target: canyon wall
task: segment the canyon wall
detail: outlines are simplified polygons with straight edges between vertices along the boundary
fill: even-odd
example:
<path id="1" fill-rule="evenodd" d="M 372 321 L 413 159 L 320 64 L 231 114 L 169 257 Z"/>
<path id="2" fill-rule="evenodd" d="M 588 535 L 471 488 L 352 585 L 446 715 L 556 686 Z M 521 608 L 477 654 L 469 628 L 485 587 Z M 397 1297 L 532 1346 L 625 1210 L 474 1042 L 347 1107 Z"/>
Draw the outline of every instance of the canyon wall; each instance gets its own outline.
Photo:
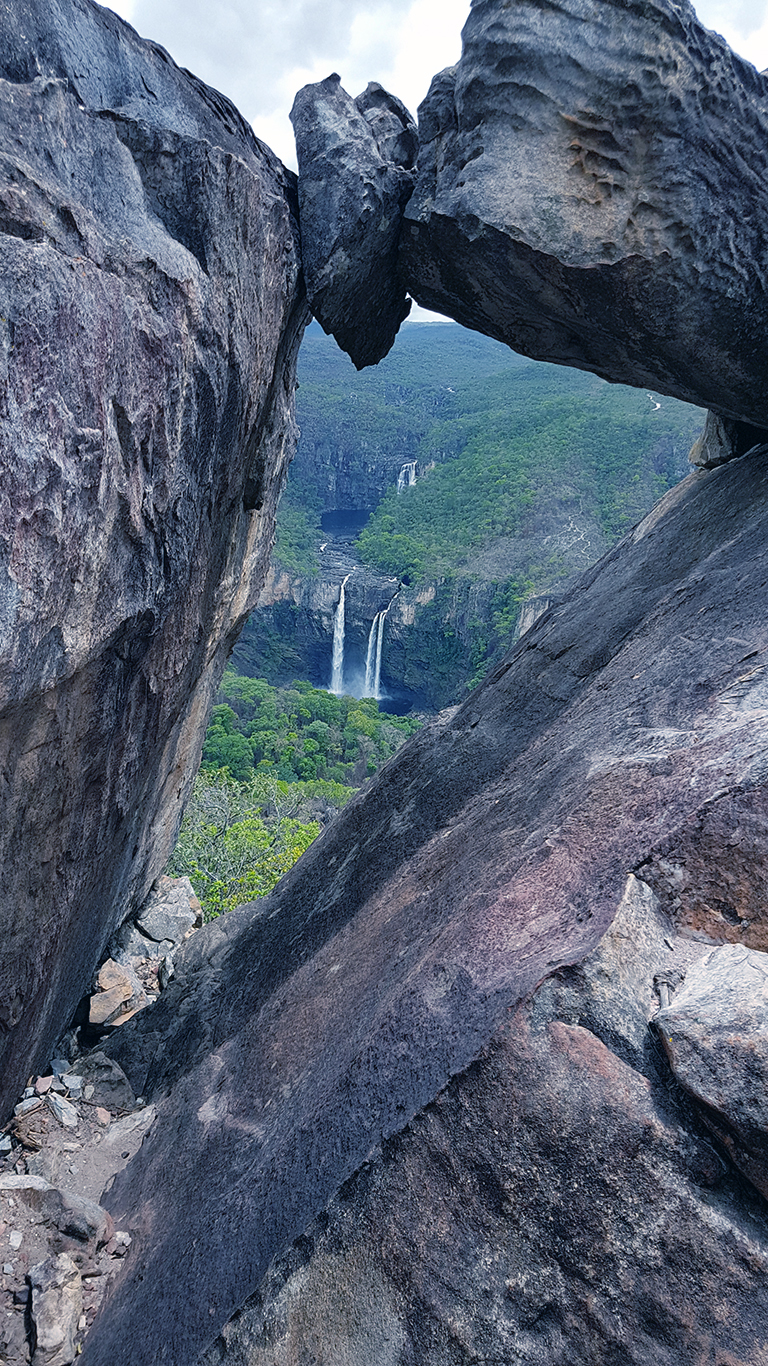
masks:
<path id="1" fill-rule="evenodd" d="M 3 140 L 0 205 L 3 262 L 0 280 L 0 552 L 0 763 L 3 789 L 0 1002 L 0 1101 L 5 1115 L 34 1065 L 41 1065 L 89 982 L 111 932 L 161 871 L 170 852 L 223 664 L 267 572 L 276 503 L 295 437 L 292 410 L 296 352 L 306 316 L 300 281 L 294 179 L 254 136 L 234 107 L 90 0 L 66 0 L 52 8 L 21 0 L 3 11 L 0 58 Z"/>

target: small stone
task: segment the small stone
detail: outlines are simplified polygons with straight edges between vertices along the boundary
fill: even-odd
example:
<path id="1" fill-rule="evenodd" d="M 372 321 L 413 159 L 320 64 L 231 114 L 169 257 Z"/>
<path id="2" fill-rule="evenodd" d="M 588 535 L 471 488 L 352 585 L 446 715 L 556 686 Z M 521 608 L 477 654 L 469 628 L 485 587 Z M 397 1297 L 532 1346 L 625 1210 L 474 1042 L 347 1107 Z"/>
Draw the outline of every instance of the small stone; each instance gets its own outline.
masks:
<path id="1" fill-rule="evenodd" d="M 93 1084 L 88 1083 L 84 1088 L 83 1094 L 85 1101 L 90 1101 L 94 1094 L 94 1088 Z"/>
<path id="2" fill-rule="evenodd" d="M 106 1127 L 111 1123 L 111 1115 L 108 1110 L 101 1106 L 97 1106 L 95 1110 L 95 1115 L 98 1123 Z"/>
<path id="3" fill-rule="evenodd" d="M 3 1266 L 3 1274 L 9 1276 L 14 1274 L 14 1264 L 10 1262 L 6 1262 Z"/>
<path id="4" fill-rule="evenodd" d="M 51 1072 L 54 1076 L 58 1077 L 69 1071 L 71 1063 L 66 1059 L 56 1058 L 51 1061 L 50 1067 Z"/>
<path id="5" fill-rule="evenodd" d="M 23 1239 L 23 1233 L 19 1230 L 12 1230 L 9 1235 L 9 1244 L 13 1251 L 17 1251 L 20 1249 Z"/>
<path id="6" fill-rule="evenodd" d="M 88 1322 L 87 1318 L 85 1314 L 82 1314 L 78 1322 L 78 1330 L 83 1331 L 87 1328 Z"/>
<path id="7" fill-rule="evenodd" d="M 33 1097 L 36 1093 L 33 1087 L 28 1087 L 23 1091 L 22 1098 L 24 1100 Z"/>
<path id="8" fill-rule="evenodd" d="M 82 1086 L 83 1078 L 78 1074 L 70 1072 L 62 1075 L 61 1079 L 64 1085 L 70 1090 Z"/>
<path id="9" fill-rule="evenodd" d="M 56 1076 L 51 1083 L 50 1090 L 57 1093 L 62 1094 L 66 1093 L 66 1088 L 60 1080 Z"/>
<path id="10" fill-rule="evenodd" d="M 53 1082 L 53 1076 L 51 1075 L 37 1077 L 35 1084 L 35 1091 L 40 1096 L 45 1095 L 50 1089 Z"/>
<path id="11" fill-rule="evenodd" d="M 77 1111 L 71 1103 L 54 1093 L 48 1093 L 47 1102 L 56 1119 L 66 1128 L 76 1128 L 79 1122 L 79 1116 Z"/>
<path id="12" fill-rule="evenodd" d="M 34 1096 L 26 1099 L 25 1099 L 15 1106 L 14 1111 L 14 1115 L 18 1117 L 39 1109 L 42 1103 L 40 1097 Z"/>
<path id="13" fill-rule="evenodd" d="M 12 1150 L 12 1141 L 10 1135 L 7 1134 L 0 1137 L 0 1156 L 7 1156 Z"/>

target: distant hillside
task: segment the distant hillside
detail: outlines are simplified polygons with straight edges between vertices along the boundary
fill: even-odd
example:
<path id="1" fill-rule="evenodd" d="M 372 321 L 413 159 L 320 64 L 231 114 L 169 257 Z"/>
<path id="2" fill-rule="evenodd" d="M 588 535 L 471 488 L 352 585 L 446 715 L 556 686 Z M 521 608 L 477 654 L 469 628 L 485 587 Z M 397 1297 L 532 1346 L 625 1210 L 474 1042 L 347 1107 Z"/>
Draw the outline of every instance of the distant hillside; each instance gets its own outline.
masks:
<path id="1" fill-rule="evenodd" d="M 298 409 L 302 435 L 280 511 L 272 586 L 235 652 L 236 667 L 280 684 L 300 675 L 327 686 L 333 613 L 342 577 L 353 571 L 347 592 L 351 648 L 361 657 L 373 618 L 401 587 L 388 613 L 382 663 L 382 689 L 425 707 L 445 706 L 478 681 L 513 639 L 524 602 L 557 595 L 639 519 L 664 492 L 688 472 L 687 453 L 703 423 L 702 411 L 660 395 L 613 385 L 586 373 L 529 361 L 497 343 L 452 324 L 412 324 L 404 327 L 392 352 L 377 368 L 359 372 L 315 324 L 309 331 L 300 355 Z"/>

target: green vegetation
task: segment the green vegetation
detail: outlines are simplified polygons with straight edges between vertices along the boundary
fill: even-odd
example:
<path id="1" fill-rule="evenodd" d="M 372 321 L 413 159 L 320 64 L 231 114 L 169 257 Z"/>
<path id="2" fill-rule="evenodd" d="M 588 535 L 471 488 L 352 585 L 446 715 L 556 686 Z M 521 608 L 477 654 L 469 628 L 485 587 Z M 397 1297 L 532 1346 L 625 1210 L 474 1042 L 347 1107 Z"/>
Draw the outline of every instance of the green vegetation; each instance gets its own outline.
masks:
<path id="1" fill-rule="evenodd" d="M 564 488 L 585 507 L 610 539 L 617 539 L 683 474 L 682 463 L 702 422 L 698 410 L 667 399 L 658 408 L 645 392 L 614 387 L 592 376 L 551 366 L 528 363 L 505 375 L 494 375 L 453 392 L 423 444 L 435 462 L 404 495 L 389 490 L 357 540 L 361 560 L 382 572 L 413 582 L 446 578 L 468 563 L 472 553 L 503 537 L 515 537 L 527 511 Z"/>
<path id="2" fill-rule="evenodd" d="M 214 707 L 204 746 L 202 769 L 215 771 L 225 768 L 236 781 L 247 781 L 256 773 L 291 783 L 316 779 L 357 786 L 399 748 L 403 741 L 419 727 L 418 719 L 380 714 L 375 700 L 338 697 L 303 682 L 296 682 L 288 689 L 273 688 L 262 679 L 245 678 L 228 671 L 222 682 L 219 705 Z"/>
<path id="3" fill-rule="evenodd" d="M 261 679 L 244 678 L 227 671 L 206 737 L 203 761 L 168 870 L 172 876 L 189 876 L 208 919 L 268 893 L 362 782 L 420 726 L 418 719 L 380 716 L 376 702 L 335 696 L 298 681 L 290 689 L 275 689 Z"/>
<path id="4" fill-rule="evenodd" d="M 266 775 L 253 776 L 246 782 L 238 782 L 225 770 L 216 771 L 202 770 L 197 779 L 168 871 L 173 876 L 188 876 L 201 902 L 206 920 L 269 893 L 320 832 L 321 821 L 312 807 L 325 807 L 326 818 L 353 796 L 354 789 L 335 784 L 287 784 Z"/>

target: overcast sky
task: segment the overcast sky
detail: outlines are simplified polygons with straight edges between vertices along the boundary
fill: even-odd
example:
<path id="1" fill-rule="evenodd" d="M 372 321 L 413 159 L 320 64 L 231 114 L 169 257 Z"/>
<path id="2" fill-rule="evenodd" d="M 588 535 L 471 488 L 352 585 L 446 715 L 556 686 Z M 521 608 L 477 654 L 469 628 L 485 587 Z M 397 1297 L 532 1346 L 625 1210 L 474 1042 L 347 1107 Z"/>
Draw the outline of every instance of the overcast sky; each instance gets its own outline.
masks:
<path id="1" fill-rule="evenodd" d="M 177 62 L 232 98 L 260 136 L 294 169 L 295 155 L 288 113 L 297 89 L 336 70 L 349 94 L 356 95 L 374 78 L 403 99 L 414 115 L 434 73 L 456 61 L 460 54 L 460 32 L 469 10 L 469 0 L 114 0 L 110 7 L 133 24 L 141 35 L 163 44 Z M 696 9 L 703 23 L 723 34 L 735 49 L 761 69 L 768 67 L 768 0 L 699 0 Z"/>

